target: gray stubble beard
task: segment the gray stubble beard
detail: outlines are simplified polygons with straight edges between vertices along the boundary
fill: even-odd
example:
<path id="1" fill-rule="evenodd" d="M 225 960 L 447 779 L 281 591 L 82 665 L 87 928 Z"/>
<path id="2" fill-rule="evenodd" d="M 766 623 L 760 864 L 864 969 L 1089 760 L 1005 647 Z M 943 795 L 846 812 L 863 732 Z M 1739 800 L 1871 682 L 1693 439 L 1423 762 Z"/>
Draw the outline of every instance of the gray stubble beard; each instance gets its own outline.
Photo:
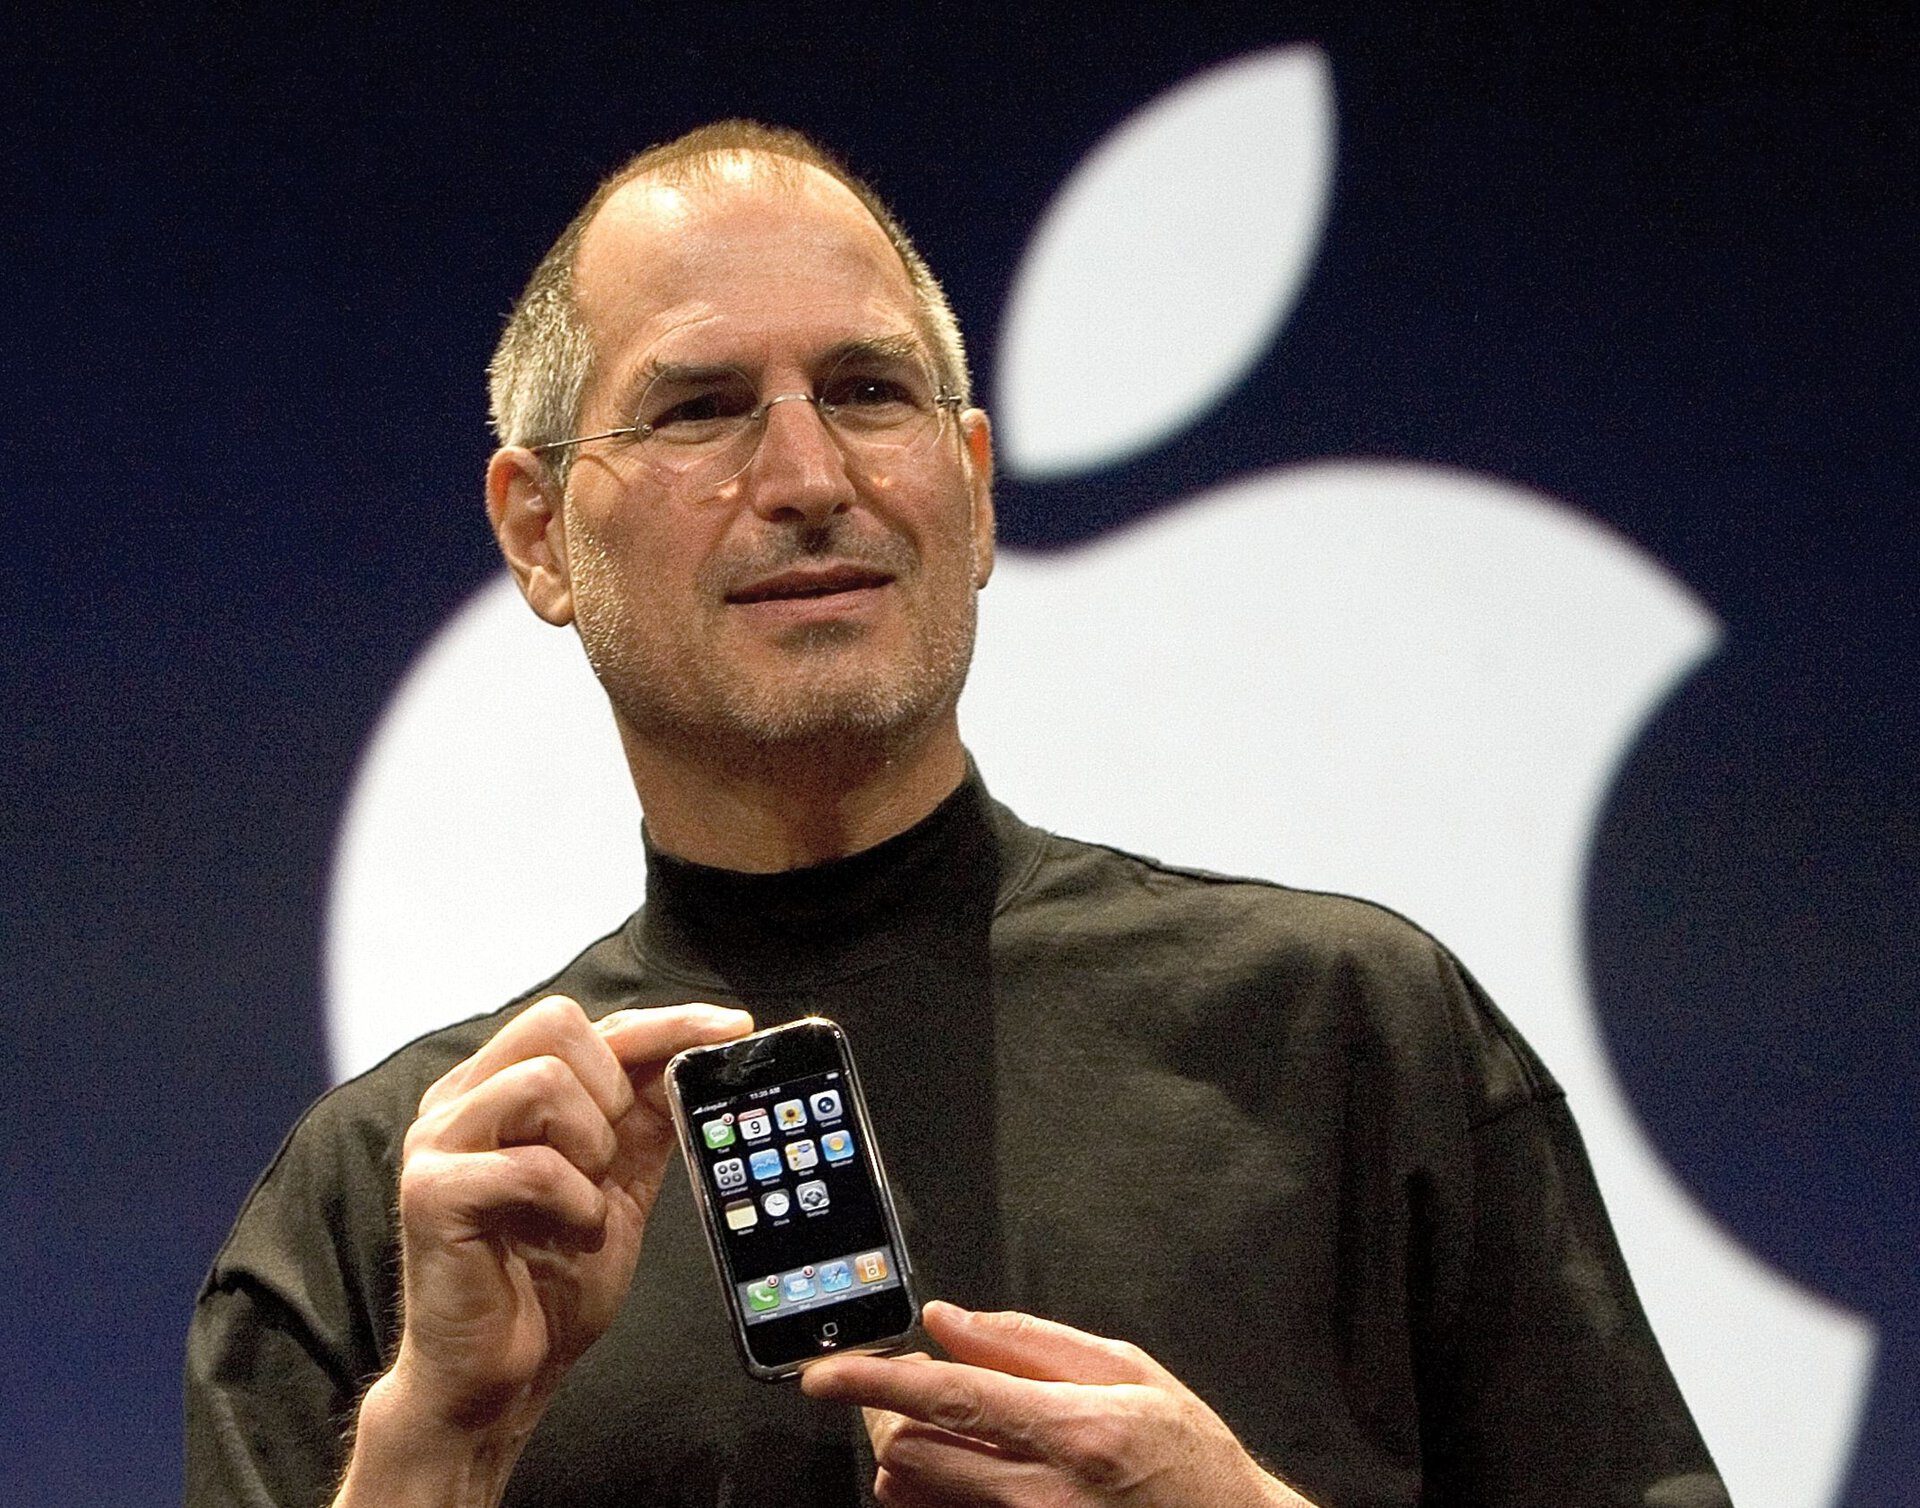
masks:
<path id="1" fill-rule="evenodd" d="M 747 676 L 714 678 L 702 688 L 688 688 L 670 663 L 671 647 L 645 644 L 634 628 L 630 606 L 617 590 L 591 590 L 595 577 L 612 584 L 618 575 L 599 541 L 580 541 L 574 563 L 577 580 L 591 589 L 576 594 L 576 627 L 590 663 L 625 730 L 652 743 L 744 773 L 791 766 L 797 760 L 869 763 L 893 761 L 955 707 L 970 664 L 977 626 L 978 549 L 969 545 L 966 611 L 936 614 L 919 622 L 921 637 L 910 665 L 883 666 L 841 685 L 830 661 L 844 648 L 854 648 L 864 631 L 859 625 L 828 623 L 798 629 L 786 643 L 797 663 L 794 679 L 781 685 L 756 684 Z"/>

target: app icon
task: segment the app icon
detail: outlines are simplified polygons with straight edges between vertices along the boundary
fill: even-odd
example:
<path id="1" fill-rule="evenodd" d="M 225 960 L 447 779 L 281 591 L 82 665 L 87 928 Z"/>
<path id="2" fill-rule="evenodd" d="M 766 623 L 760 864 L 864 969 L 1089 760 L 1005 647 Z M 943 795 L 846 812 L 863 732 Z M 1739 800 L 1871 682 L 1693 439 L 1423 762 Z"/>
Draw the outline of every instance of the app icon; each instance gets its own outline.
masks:
<path id="1" fill-rule="evenodd" d="M 854 1148 L 851 1133 L 843 1129 L 824 1132 L 820 1138 L 820 1146 L 825 1159 L 830 1163 L 845 1162 L 854 1156 Z"/>
<path id="2" fill-rule="evenodd" d="M 791 1199 L 785 1190 L 776 1188 L 765 1193 L 762 1197 L 762 1206 L 768 1218 L 777 1219 L 785 1216 L 790 1212 Z"/>
<path id="3" fill-rule="evenodd" d="M 706 1146 L 710 1149 L 716 1150 L 732 1145 L 735 1140 L 733 1118 L 730 1114 L 702 1123 L 702 1132 Z"/>
<path id="4" fill-rule="evenodd" d="M 776 1275 L 747 1285 L 747 1296 L 750 1309 L 757 1312 L 769 1311 L 777 1307 L 780 1301 L 780 1278 Z"/>
<path id="5" fill-rule="evenodd" d="M 812 1212 L 824 1209 L 829 1205 L 829 1194 L 825 1182 L 814 1180 L 799 1185 L 795 1192 L 795 1198 L 803 1211 Z"/>
<path id="6" fill-rule="evenodd" d="M 796 1172 L 806 1171 L 816 1166 L 820 1159 L 814 1143 L 811 1139 L 803 1139 L 786 1144 L 785 1149 L 786 1162 L 789 1168 Z"/>
<path id="7" fill-rule="evenodd" d="M 806 1114 L 801 1101 L 797 1099 L 778 1102 L 774 1108 L 775 1121 L 782 1130 L 793 1130 L 806 1125 Z"/>
<path id="8" fill-rule="evenodd" d="M 824 1090 L 811 1095 L 809 1101 L 814 1117 L 818 1120 L 825 1121 L 839 1118 L 842 1113 L 841 1096 L 838 1090 Z"/>
<path id="9" fill-rule="evenodd" d="M 822 1292 L 829 1293 L 844 1290 L 852 1285 L 852 1276 L 848 1263 L 844 1261 L 835 1261 L 823 1264 L 819 1274 L 819 1282 Z"/>
<path id="10" fill-rule="evenodd" d="M 755 1179 L 765 1181 L 777 1178 L 781 1171 L 781 1159 L 779 1151 L 769 1147 L 752 1152 L 749 1160 L 752 1173 Z"/>
<path id="11" fill-rule="evenodd" d="M 744 1112 L 739 1116 L 737 1127 L 740 1134 L 749 1140 L 758 1140 L 767 1137 L 771 1131 L 771 1121 L 766 1111 L 757 1109 Z"/>
<path id="12" fill-rule="evenodd" d="M 877 1250 L 856 1256 L 854 1263 L 854 1269 L 861 1282 L 865 1284 L 880 1282 L 888 1276 L 888 1260 L 884 1250 Z"/>
<path id="13" fill-rule="evenodd" d="M 753 1228 L 758 1223 L 758 1210 L 752 1199 L 731 1200 L 724 1205 L 724 1218 L 728 1228 L 737 1232 Z"/>
<path id="14" fill-rule="evenodd" d="M 783 1291 L 787 1300 L 796 1301 L 815 1297 L 816 1291 L 812 1266 L 786 1274 L 783 1283 Z"/>
<path id="15" fill-rule="evenodd" d="M 744 1186 L 747 1182 L 746 1167 L 738 1157 L 721 1160 L 713 1165 L 713 1175 L 718 1188 L 723 1192 L 731 1192 Z"/>

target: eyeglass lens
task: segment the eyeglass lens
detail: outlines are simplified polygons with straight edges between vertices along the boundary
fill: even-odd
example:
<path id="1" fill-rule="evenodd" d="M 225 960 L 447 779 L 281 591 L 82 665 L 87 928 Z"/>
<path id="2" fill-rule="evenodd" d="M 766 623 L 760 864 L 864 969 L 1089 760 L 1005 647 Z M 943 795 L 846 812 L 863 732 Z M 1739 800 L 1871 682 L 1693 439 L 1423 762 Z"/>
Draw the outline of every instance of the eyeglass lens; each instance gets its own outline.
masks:
<path id="1" fill-rule="evenodd" d="M 861 351 L 843 358 L 824 375 L 814 391 L 772 394 L 763 399 L 748 374 L 732 367 L 676 370 L 659 375 L 645 388 L 634 422 L 637 453 L 667 481 L 679 486 L 716 487 L 735 478 L 752 462 L 774 406 L 793 400 L 813 406 L 848 458 L 870 469 L 896 467 L 912 460 L 940 430 L 941 401 L 930 375 L 916 358 Z"/>

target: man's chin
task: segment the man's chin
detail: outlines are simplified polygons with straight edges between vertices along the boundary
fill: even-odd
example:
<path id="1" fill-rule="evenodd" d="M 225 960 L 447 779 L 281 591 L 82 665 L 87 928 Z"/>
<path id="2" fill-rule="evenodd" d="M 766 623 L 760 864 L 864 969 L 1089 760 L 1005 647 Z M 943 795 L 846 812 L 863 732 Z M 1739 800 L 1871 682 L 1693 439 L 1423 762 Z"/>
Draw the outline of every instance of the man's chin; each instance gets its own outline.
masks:
<path id="1" fill-rule="evenodd" d="M 929 695 L 924 688 L 905 689 L 887 684 L 795 686 L 793 694 L 756 699 L 751 705 L 735 705 L 718 736 L 755 749 L 778 750 L 803 745 L 815 749 L 838 743 L 861 749 L 913 740 L 958 698 Z"/>
<path id="2" fill-rule="evenodd" d="M 890 644 L 867 625 L 843 621 L 827 621 L 794 627 L 781 636 L 775 657 L 752 666 L 741 665 L 730 686 L 719 686 L 722 721 L 751 745 L 813 743 L 838 737 L 858 741 L 914 736 L 956 704 L 971 652 L 971 635 L 947 645 Z"/>
<path id="3" fill-rule="evenodd" d="M 881 636 L 846 623 L 826 622 L 793 628 L 777 642 L 735 647 L 735 654 L 708 658 L 709 674 L 695 678 L 677 676 L 663 667 L 620 666 L 621 674 L 601 674 L 628 734 L 716 765 L 763 767 L 768 759 L 891 759 L 908 755 L 916 743 L 954 713 L 972 650 L 971 624 L 935 642 L 889 643 Z"/>

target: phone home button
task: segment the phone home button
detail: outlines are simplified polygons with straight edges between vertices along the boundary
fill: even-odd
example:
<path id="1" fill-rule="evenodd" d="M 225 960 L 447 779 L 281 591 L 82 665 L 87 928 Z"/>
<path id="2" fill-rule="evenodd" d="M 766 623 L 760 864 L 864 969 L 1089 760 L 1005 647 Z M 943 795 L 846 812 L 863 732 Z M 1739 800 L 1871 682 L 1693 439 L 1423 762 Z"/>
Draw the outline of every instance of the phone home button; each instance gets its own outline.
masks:
<path id="1" fill-rule="evenodd" d="M 821 1325 L 817 1333 L 817 1339 L 820 1349 L 827 1350 L 836 1348 L 838 1344 L 839 1326 L 836 1321 L 827 1321 Z"/>

